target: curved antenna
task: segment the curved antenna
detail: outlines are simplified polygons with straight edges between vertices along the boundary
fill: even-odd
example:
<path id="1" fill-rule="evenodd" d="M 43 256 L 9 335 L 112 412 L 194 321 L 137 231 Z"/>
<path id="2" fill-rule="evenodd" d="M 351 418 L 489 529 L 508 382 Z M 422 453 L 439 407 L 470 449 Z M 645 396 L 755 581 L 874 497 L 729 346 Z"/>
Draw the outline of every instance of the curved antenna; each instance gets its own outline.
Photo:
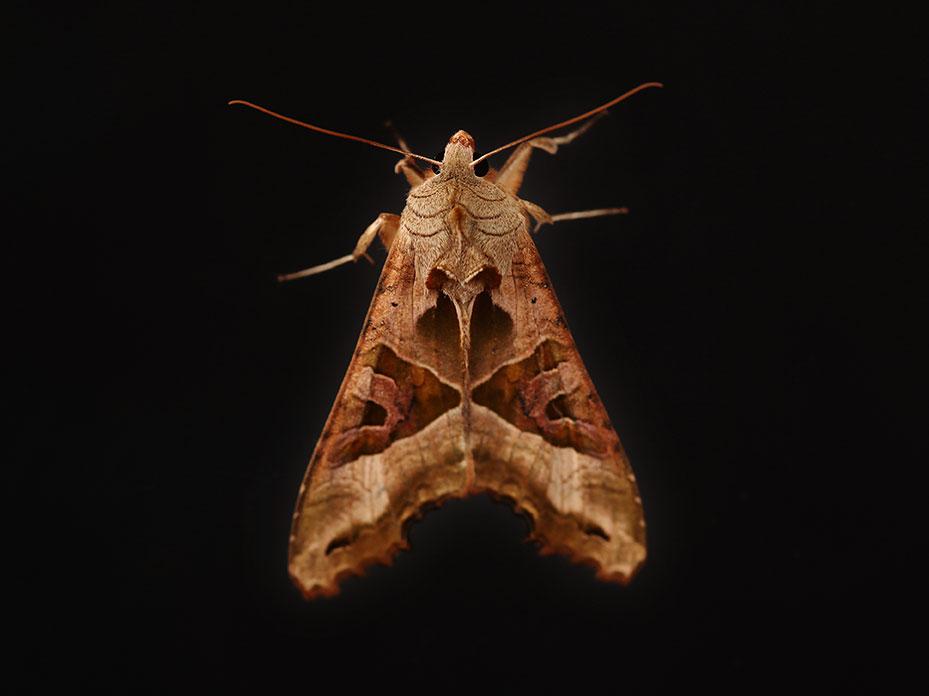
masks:
<path id="1" fill-rule="evenodd" d="M 275 112 L 250 102 L 242 100 L 233 100 L 228 102 L 228 105 L 243 105 L 259 111 L 281 120 L 318 132 L 340 138 L 361 142 L 376 147 L 425 161 L 435 165 L 441 166 L 442 162 L 361 137 L 343 133 L 316 126 Z"/>
<path id="2" fill-rule="evenodd" d="M 478 163 L 491 156 L 551 131 L 570 125 L 588 118 L 609 108 L 642 90 L 653 87 L 663 87 L 663 83 L 653 82 L 642 84 L 620 96 L 598 107 L 583 114 L 540 130 L 518 139 L 503 146 L 491 151 L 472 161 L 469 165 L 473 167 Z"/>

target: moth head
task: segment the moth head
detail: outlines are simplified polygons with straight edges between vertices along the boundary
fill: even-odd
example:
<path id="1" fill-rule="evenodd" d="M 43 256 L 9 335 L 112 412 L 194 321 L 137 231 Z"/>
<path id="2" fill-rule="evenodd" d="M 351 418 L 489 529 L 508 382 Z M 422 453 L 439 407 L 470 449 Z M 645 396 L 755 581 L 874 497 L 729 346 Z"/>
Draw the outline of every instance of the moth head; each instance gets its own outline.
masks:
<path id="1" fill-rule="evenodd" d="M 460 130 L 451 136 L 445 148 L 444 152 L 435 158 L 443 160 L 441 167 L 433 165 L 433 170 L 437 173 L 445 173 L 459 176 L 472 175 L 483 176 L 486 172 L 486 166 L 470 167 L 476 155 L 476 151 L 474 138 L 464 130 Z"/>

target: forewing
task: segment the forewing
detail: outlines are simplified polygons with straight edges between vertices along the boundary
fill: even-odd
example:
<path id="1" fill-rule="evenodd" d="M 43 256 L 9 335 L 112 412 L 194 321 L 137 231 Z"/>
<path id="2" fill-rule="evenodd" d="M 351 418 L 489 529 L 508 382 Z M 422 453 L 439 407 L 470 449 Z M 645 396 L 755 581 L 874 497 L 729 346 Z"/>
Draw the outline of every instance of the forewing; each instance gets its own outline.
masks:
<path id="1" fill-rule="evenodd" d="M 452 332 L 442 325 L 444 315 L 434 311 L 430 321 L 414 322 L 412 303 L 415 274 L 409 237 L 400 233 L 392 245 L 356 349 L 301 486 L 295 512 L 289 550 L 290 575 L 306 596 L 334 593 L 342 576 L 359 572 L 370 562 L 388 562 L 397 549 L 405 546 L 403 524 L 425 506 L 460 493 L 467 482 L 460 389 L 441 377 L 435 358 L 458 348 L 457 322 Z"/>
<path id="2" fill-rule="evenodd" d="M 619 439 L 581 359 L 543 265 L 529 234 L 522 228 L 517 237 L 518 248 L 509 273 L 482 308 L 475 307 L 472 365 L 471 446 L 477 486 L 510 498 L 534 520 L 533 536 L 541 542 L 543 549 L 563 553 L 596 566 L 599 578 L 628 582 L 646 556 L 644 515 L 633 472 Z"/>

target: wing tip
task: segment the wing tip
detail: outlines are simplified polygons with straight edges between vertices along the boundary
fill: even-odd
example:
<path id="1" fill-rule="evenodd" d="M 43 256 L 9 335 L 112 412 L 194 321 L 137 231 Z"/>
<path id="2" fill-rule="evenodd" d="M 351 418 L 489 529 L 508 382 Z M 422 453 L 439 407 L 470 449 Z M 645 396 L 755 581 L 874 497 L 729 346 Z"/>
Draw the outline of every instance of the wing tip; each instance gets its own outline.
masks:
<path id="1" fill-rule="evenodd" d="M 399 552 L 409 550 L 408 536 L 411 525 L 423 518 L 426 514 L 440 507 L 448 500 L 462 496 L 452 494 L 448 494 L 424 501 L 399 522 L 399 539 L 391 542 L 380 552 L 369 552 L 356 559 L 349 559 L 332 573 L 316 573 L 304 571 L 294 557 L 292 553 L 289 565 L 289 574 L 292 581 L 305 599 L 311 600 L 323 597 L 330 598 L 338 595 L 345 580 L 353 576 L 363 577 L 369 568 L 376 565 L 391 566 Z"/>
<path id="2" fill-rule="evenodd" d="M 604 559 L 603 555 L 587 549 L 580 549 L 575 545 L 564 542 L 558 543 L 550 540 L 539 534 L 534 534 L 531 539 L 540 544 L 538 552 L 543 556 L 555 555 L 563 557 L 573 564 L 589 567 L 594 570 L 594 575 L 599 581 L 627 586 L 632 582 L 644 565 L 647 557 L 647 551 L 645 545 L 634 541 L 620 560 Z"/>
<path id="3" fill-rule="evenodd" d="M 351 577 L 362 577 L 370 567 L 378 565 L 388 567 L 392 565 L 398 553 L 409 549 L 409 543 L 404 539 L 388 546 L 382 553 L 368 556 L 338 570 L 328 578 L 304 577 L 294 562 L 289 565 L 289 576 L 306 601 L 321 598 L 331 598 L 340 594 L 343 583 Z"/>

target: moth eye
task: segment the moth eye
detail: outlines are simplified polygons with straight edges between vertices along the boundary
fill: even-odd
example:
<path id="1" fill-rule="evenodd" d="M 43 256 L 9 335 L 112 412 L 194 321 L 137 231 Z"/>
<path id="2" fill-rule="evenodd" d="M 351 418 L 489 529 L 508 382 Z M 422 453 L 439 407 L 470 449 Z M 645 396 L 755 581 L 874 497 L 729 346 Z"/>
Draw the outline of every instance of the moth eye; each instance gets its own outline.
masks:
<path id="1" fill-rule="evenodd" d="M 440 174 L 440 168 L 437 164 L 432 164 L 432 169 L 435 174 Z M 444 152 L 440 152 L 433 158 L 436 160 L 441 162 L 444 156 Z"/>
<path id="2" fill-rule="evenodd" d="M 489 170 L 489 160 L 483 160 L 475 165 L 473 168 L 475 176 L 481 177 L 485 176 Z M 481 156 L 480 153 L 475 153 L 474 158 L 475 160 Z"/>

